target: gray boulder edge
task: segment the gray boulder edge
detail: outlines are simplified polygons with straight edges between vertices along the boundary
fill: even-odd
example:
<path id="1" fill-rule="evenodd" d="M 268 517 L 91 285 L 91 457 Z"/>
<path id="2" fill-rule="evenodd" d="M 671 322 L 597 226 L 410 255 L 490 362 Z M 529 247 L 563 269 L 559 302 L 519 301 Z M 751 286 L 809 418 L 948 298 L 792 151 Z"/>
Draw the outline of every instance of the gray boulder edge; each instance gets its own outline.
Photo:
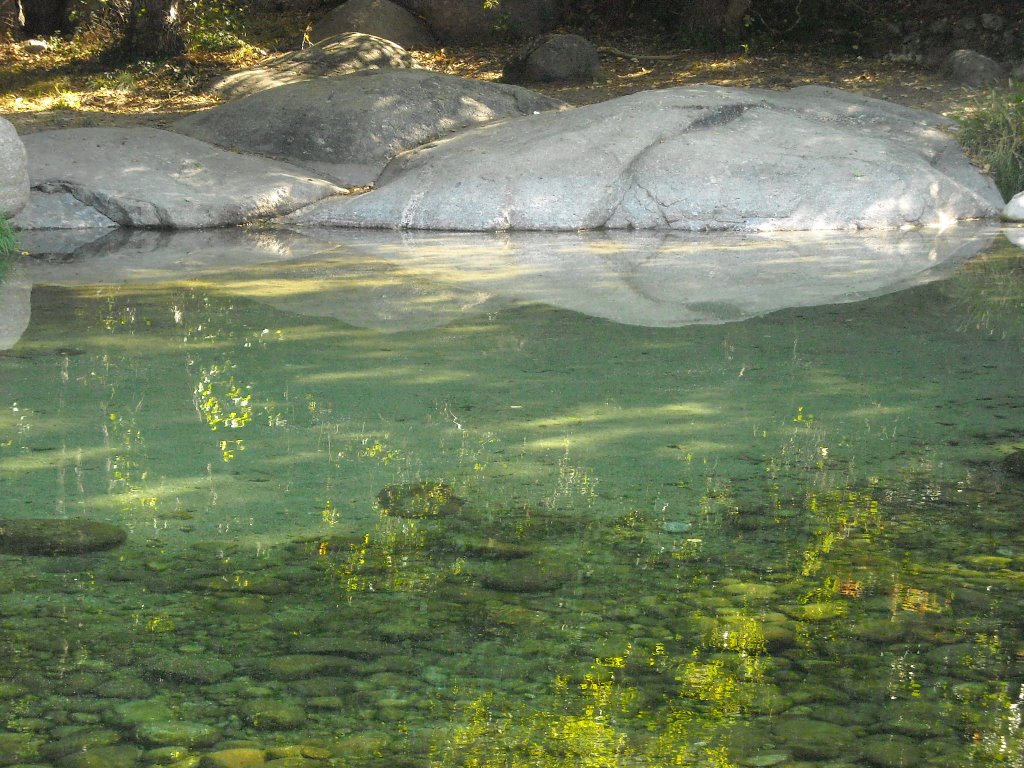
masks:
<path id="1" fill-rule="evenodd" d="M 28 203 L 29 189 L 29 180 L 25 147 L 14 126 L 4 118 L 0 117 L 0 216 L 8 219 L 18 213 Z"/>
<path id="2" fill-rule="evenodd" d="M 348 0 L 314 23 L 309 38 L 315 43 L 333 36 L 350 32 L 358 32 L 376 36 L 391 41 L 407 49 L 430 49 L 436 46 L 436 41 L 425 22 L 401 6 L 387 0 Z"/>
<path id="3" fill-rule="evenodd" d="M 1004 205 L 992 181 L 972 167 L 946 129 L 950 124 L 939 116 L 829 89 L 809 87 L 786 92 L 695 86 L 640 93 L 560 113 L 547 113 L 476 129 L 399 156 L 383 171 L 376 190 L 357 197 L 323 201 L 286 218 L 289 223 L 306 225 L 479 231 L 502 230 L 649 229 L 770 231 L 898 228 L 997 216 Z"/>
<path id="4" fill-rule="evenodd" d="M 388 162 L 399 153 L 472 127 L 513 116 L 565 108 L 565 103 L 517 86 L 474 80 L 417 69 L 368 70 L 338 78 L 315 79 L 274 88 L 194 114 L 174 123 L 170 129 L 200 140 L 234 150 L 280 159 L 345 185 L 361 186 L 373 183 Z"/>
<path id="5" fill-rule="evenodd" d="M 66 193 L 118 225 L 128 227 L 184 229 L 230 226 L 282 215 L 343 190 L 329 182 L 292 165 L 257 157 L 235 154 L 180 134 L 152 128 L 78 128 L 28 134 L 25 139 L 32 189 L 48 193 Z"/>
<path id="6" fill-rule="evenodd" d="M 101 213 L 95 208 L 75 198 L 71 193 L 64 191 L 60 185 L 56 185 L 51 189 L 44 184 L 38 189 L 34 189 L 30 192 L 28 205 L 10 222 L 18 230 L 78 230 L 117 227 L 117 223 Z"/>
<path id="7" fill-rule="evenodd" d="M 226 99 L 236 99 L 280 86 L 303 81 L 316 77 L 339 77 L 368 69 L 413 68 L 417 66 L 407 51 L 399 44 L 374 35 L 352 32 L 327 38 L 307 48 L 280 55 L 265 62 L 260 66 L 234 72 L 219 79 L 210 86 L 209 91 Z"/>
<path id="8" fill-rule="evenodd" d="M 1015 195 L 1005 206 L 1002 212 L 1002 218 L 1008 221 L 1019 222 L 1024 222 L 1024 192 L 1020 192 Z"/>

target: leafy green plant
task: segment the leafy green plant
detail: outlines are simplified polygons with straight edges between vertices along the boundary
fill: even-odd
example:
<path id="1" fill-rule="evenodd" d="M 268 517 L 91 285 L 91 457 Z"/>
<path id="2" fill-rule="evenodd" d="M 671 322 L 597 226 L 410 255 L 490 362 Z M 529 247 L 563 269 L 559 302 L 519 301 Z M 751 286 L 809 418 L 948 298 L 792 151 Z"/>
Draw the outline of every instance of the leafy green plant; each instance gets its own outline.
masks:
<path id="1" fill-rule="evenodd" d="M 245 41 L 244 14 L 241 7 L 233 0 L 186 0 L 183 7 L 190 48 L 194 50 L 213 53 L 253 48 Z"/>
<path id="2" fill-rule="evenodd" d="M 1011 88 L 994 90 L 979 98 L 973 107 L 960 118 L 959 139 L 968 155 L 984 169 L 991 173 L 1001 193 L 1007 200 L 1024 189 L 1024 84 L 1018 83 Z"/>

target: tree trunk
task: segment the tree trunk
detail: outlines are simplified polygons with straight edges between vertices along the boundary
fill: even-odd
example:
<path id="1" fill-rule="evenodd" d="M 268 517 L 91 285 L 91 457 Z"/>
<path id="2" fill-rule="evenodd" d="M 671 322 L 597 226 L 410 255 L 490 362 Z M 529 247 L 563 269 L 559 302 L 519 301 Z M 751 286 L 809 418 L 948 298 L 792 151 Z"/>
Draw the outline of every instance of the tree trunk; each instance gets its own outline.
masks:
<path id="1" fill-rule="evenodd" d="M 22 4 L 25 33 L 30 37 L 43 37 L 52 35 L 62 31 L 70 31 L 69 10 L 71 0 L 26 0 Z"/>
<path id="2" fill-rule="evenodd" d="M 178 12 L 178 0 L 130 0 L 126 13 L 124 37 L 117 46 L 118 52 L 126 58 L 159 58 L 181 54 L 186 48 Z"/>
<path id="3" fill-rule="evenodd" d="M 19 0 L 0 0 L 0 41 L 17 38 L 17 33 L 21 25 Z"/>

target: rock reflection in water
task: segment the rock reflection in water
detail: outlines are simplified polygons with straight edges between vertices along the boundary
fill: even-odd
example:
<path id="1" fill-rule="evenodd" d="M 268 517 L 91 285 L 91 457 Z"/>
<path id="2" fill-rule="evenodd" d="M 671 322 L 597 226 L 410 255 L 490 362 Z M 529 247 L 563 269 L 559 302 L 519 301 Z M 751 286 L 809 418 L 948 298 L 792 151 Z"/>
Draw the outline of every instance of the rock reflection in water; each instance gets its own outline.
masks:
<path id="1" fill-rule="evenodd" d="M 83 244 L 83 234 L 57 235 L 47 231 L 23 233 L 24 247 L 34 256 L 20 272 L 21 288 L 7 287 L 23 296 L 25 282 L 65 286 L 197 279 L 216 283 L 283 310 L 310 316 L 336 318 L 354 326 L 389 331 L 439 327 L 469 313 L 491 312 L 513 302 L 537 302 L 631 325 L 666 327 L 735 321 L 790 307 L 849 302 L 896 291 L 939 278 L 992 243 L 997 231 L 988 226 L 963 225 L 945 230 L 778 234 L 592 233 L 452 234 L 331 230 L 111 231 Z M 27 327 L 24 300 L 0 304 L 0 324 L 6 349 L 17 341 L 16 329 Z"/>

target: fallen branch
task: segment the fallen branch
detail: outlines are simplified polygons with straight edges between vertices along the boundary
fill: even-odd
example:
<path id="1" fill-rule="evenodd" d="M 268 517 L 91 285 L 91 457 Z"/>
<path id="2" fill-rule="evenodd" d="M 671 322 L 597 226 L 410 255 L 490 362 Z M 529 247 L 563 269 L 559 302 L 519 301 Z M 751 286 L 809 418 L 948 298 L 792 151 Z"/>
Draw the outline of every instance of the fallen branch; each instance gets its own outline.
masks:
<path id="1" fill-rule="evenodd" d="M 634 54 L 609 46 L 601 46 L 597 48 L 599 53 L 604 53 L 627 59 L 634 61 L 646 60 L 665 61 L 675 60 L 686 57 L 688 53 L 668 54 L 659 55 L 649 54 Z"/>

